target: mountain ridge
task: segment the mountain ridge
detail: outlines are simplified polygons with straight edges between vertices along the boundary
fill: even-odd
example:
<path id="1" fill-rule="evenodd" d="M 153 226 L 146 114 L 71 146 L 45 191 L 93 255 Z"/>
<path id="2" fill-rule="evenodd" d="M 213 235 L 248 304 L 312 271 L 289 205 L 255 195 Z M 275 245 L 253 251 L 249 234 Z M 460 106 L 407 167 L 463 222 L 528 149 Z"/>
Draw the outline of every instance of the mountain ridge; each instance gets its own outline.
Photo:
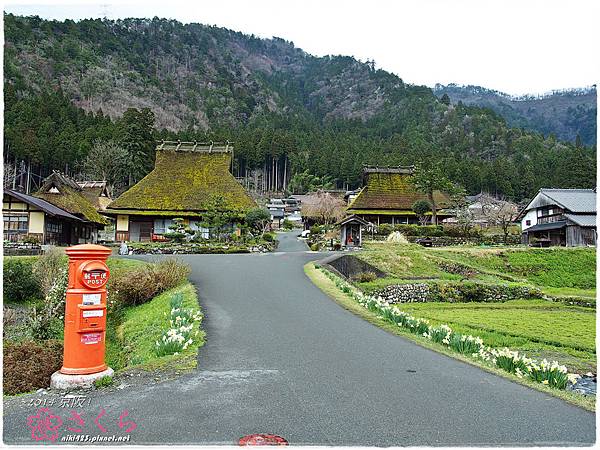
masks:
<path id="1" fill-rule="evenodd" d="M 561 89 L 542 94 L 513 96 L 499 91 L 486 88 L 480 86 L 451 84 L 447 85 L 436 84 L 432 91 L 440 98 L 446 93 L 454 103 L 460 101 L 464 103 L 492 109 L 504 117 L 509 126 L 520 127 L 547 135 L 553 133 L 558 139 L 574 142 L 579 134 L 582 143 L 588 145 L 596 145 L 597 94 L 595 85 L 582 88 Z"/>
<path id="2" fill-rule="evenodd" d="M 341 187 L 358 186 L 363 164 L 405 165 L 426 159 L 442 164 L 447 175 L 473 193 L 485 190 L 521 200 L 543 186 L 592 187 L 595 183 L 595 148 L 558 141 L 555 137 L 508 127 L 505 119 L 494 110 L 460 103 L 445 104 L 427 87 L 404 83 L 400 77 L 348 56 L 314 57 L 281 38 L 261 39 L 223 28 L 164 19 L 53 21 L 7 14 L 5 18 L 5 96 L 6 100 L 5 151 L 13 158 L 29 158 L 46 170 L 52 167 L 77 166 L 89 152 L 95 140 L 120 139 L 124 119 L 131 107 L 146 111 L 143 121 L 155 124 L 149 139 L 232 140 L 236 142 L 235 176 L 266 176 L 269 189 L 284 189 L 290 174 L 308 171 L 314 175 L 331 177 Z"/>

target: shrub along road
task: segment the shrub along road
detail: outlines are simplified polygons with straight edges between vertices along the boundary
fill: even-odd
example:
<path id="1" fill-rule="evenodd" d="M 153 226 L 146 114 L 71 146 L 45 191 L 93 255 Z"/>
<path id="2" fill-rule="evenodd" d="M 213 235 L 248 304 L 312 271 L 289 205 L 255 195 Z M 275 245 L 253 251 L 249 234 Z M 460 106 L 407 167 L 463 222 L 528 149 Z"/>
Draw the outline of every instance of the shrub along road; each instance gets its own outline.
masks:
<path id="1" fill-rule="evenodd" d="M 126 409 L 139 428 L 131 432 L 131 443 L 236 443 L 241 436 L 253 433 L 271 433 L 281 435 L 293 444 L 358 445 L 374 446 L 409 445 L 503 445 L 589 444 L 595 440 L 594 414 L 554 398 L 426 349 L 384 331 L 344 310 L 312 284 L 302 271 L 304 263 L 324 256 L 305 252 L 305 246 L 288 233 L 282 236 L 279 251 L 273 254 L 254 255 L 195 255 L 183 256 L 193 267 L 191 278 L 198 288 L 205 315 L 206 345 L 200 349 L 198 370 L 172 381 L 128 389 L 93 392 L 91 404 L 82 410 L 91 423 L 90 434 L 97 434 L 93 420 L 104 407 L 111 433 L 123 434 L 116 424 L 122 410 Z M 5 442 L 31 443 L 27 419 L 37 409 L 27 405 L 30 395 L 5 402 Z"/>

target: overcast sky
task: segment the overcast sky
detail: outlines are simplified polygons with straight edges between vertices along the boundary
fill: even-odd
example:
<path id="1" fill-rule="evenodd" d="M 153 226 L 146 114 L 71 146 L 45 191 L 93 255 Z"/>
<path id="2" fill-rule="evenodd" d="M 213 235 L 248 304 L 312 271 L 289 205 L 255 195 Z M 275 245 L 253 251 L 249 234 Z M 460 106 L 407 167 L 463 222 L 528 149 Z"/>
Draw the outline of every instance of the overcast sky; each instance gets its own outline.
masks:
<path id="1" fill-rule="evenodd" d="M 437 83 L 475 84 L 517 95 L 527 93 L 541 93 L 555 89 L 590 86 L 597 83 L 600 74 L 599 41 L 600 1 L 594 0 L 362 0 L 313 0 L 291 1 L 282 0 L 134 1 L 119 3 L 110 0 L 65 2 L 34 1 L 5 2 L 5 12 L 63 20 L 106 16 L 111 19 L 130 17 L 157 17 L 173 18 L 185 23 L 194 22 L 220 26 L 262 37 L 277 36 L 293 42 L 297 46 L 314 55 L 340 54 L 353 56 L 361 60 L 374 59 L 377 67 L 396 73 L 406 82 L 431 86 Z"/>

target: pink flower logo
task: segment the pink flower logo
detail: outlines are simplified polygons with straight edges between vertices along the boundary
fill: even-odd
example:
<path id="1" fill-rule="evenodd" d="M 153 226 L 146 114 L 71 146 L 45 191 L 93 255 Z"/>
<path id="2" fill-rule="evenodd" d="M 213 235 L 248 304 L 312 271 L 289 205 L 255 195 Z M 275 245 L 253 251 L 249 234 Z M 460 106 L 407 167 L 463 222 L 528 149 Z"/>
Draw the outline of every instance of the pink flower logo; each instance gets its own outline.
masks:
<path id="1" fill-rule="evenodd" d="M 47 440 L 53 442 L 58 438 L 58 429 L 62 426 L 63 422 L 61 418 L 55 415 L 47 408 L 42 408 L 38 410 L 37 415 L 28 416 L 27 423 L 31 430 L 32 439 L 39 441 Z"/>

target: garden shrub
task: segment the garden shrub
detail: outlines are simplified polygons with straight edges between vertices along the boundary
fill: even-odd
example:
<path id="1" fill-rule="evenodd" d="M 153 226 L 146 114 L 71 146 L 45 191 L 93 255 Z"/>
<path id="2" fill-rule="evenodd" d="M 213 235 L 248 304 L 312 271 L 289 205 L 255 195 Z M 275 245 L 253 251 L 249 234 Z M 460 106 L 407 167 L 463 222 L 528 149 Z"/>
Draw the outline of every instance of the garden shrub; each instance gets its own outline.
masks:
<path id="1" fill-rule="evenodd" d="M 160 261 L 153 264 L 152 272 L 155 280 L 158 286 L 159 293 L 177 286 L 185 281 L 188 277 L 191 271 L 190 266 L 174 258 L 169 258 Z"/>
<path id="2" fill-rule="evenodd" d="M 393 231 L 397 231 L 407 236 L 429 237 L 444 236 L 444 229 L 442 226 L 428 225 L 423 226 L 419 225 L 398 224 L 393 227 Z"/>
<path id="3" fill-rule="evenodd" d="M 312 251 L 319 251 L 319 245 L 318 243 L 314 243 L 310 245 L 311 252 Z"/>
<path id="4" fill-rule="evenodd" d="M 275 234 L 273 233 L 266 233 L 263 235 L 263 239 L 267 242 L 273 242 L 275 239 Z"/>
<path id="5" fill-rule="evenodd" d="M 54 338 L 61 338 L 63 330 L 63 320 L 65 311 L 66 293 L 68 285 L 68 275 L 67 268 L 64 267 L 59 270 L 53 283 L 46 295 L 43 303 L 40 307 L 34 306 L 31 310 L 27 320 L 27 325 L 30 336 L 37 340 L 42 340 Z"/>
<path id="6" fill-rule="evenodd" d="M 49 387 L 51 374 L 60 369 L 62 365 L 63 349 L 62 341 L 56 340 L 50 340 L 38 343 L 29 341 L 5 345 L 3 352 L 4 359 L 3 366 L 3 385 L 5 394 L 13 395 Z"/>
<path id="7" fill-rule="evenodd" d="M 42 296 L 41 288 L 39 283 L 33 273 L 33 267 L 34 261 L 29 258 L 5 257 L 3 264 L 4 275 L 3 282 L 3 295 L 4 301 L 22 302 L 32 298 L 38 298 Z"/>
<path id="8" fill-rule="evenodd" d="M 109 288 L 116 297 L 118 302 L 124 306 L 138 305 L 147 302 L 160 293 L 177 286 L 186 280 L 190 272 L 190 266 L 176 259 L 170 258 L 155 263 L 151 263 L 131 270 L 122 276 L 113 279 Z"/>
<path id="9" fill-rule="evenodd" d="M 51 247 L 38 257 L 32 267 L 34 276 L 38 281 L 44 295 L 47 295 L 56 283 L 59 277 L 63 276 L 68 264 L 68 261 L 64 253 L 59 248 Z"/>
<path id="10" fill-rule="evenodd" d="M 371 282 L 377 279 L 377 275 L 374 272 L 370 271 L 364 271 L 366 272 L 361 272 L 351 277 L 354 281 L 359 282 Z"/>
<path id="11" fill-rule="evenodd" d="M 320 234 L 323 230 L 324 232 L 324 227 L 319 225 L 314 225 L 310 227 L 310 234 L 314 236 Z"/>
<path id="12" fill-rule="evenodd" d="M 377 228 L 377 234 L 385 236 L 389 235 L 393 230 L 393 228 L 391 224 L 383 223 L 384 224 L 380 224 Z"/>

